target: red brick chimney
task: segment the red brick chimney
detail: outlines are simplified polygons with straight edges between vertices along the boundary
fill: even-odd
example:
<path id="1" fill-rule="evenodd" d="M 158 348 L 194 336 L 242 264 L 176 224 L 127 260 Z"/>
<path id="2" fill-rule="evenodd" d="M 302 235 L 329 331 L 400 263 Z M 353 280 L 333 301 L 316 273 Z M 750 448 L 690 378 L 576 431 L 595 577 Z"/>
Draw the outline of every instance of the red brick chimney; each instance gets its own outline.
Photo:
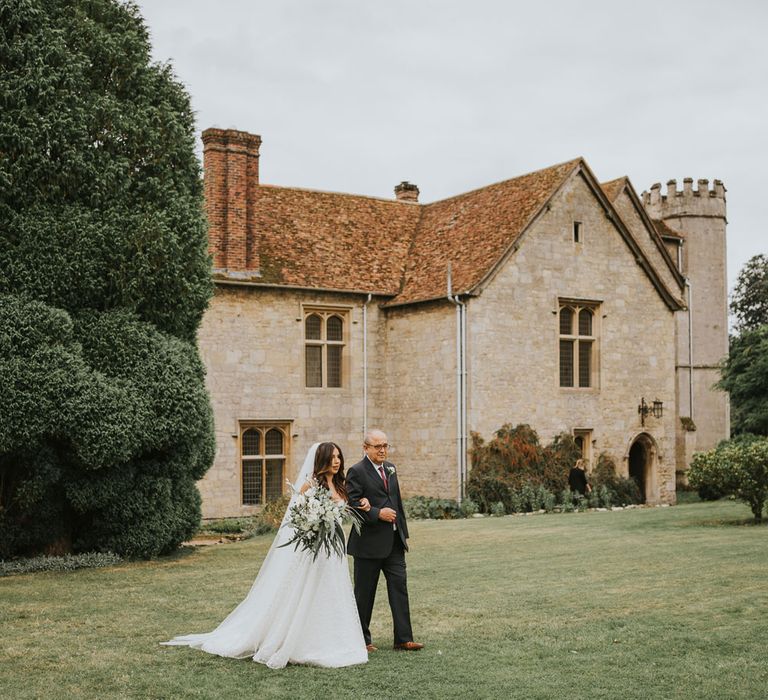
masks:
<path id="1" fill-rule="evenodd" d="M 405 201 L 414 203 L 418 203 L 419 190 L 417 186 L 407 181 L 403 181 L 394 188 L 396 199 L 400 201 Z"/>
<path id="2" fill-rule="evenodd" d="M 252 191 L 259 183 L 258 165 L 261 136 L 230 129 L 209 128 L 202 133 L 204 148 L 204 184 L 207 216 L 209 221 L 209 250 L 213 258 L 214 271 L 235 277 L 255 276 L 259 274 L 259 259 L 256 239 L 251 224 Z"/>

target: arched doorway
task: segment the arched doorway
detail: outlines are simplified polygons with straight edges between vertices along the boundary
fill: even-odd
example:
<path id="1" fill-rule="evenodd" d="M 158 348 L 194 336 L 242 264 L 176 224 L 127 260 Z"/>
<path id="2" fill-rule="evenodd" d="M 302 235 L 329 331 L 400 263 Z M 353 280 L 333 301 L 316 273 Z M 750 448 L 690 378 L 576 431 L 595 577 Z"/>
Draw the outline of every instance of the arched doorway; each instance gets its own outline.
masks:
<path id="1" fill-rule="evenodd" d="M 657 480 L 657 471 L 659 454 L 655 439 L 649 434 L 644 432 L 635 436 L 630 442 L 629 449 L 625 456 L 628 476 L 637 483 L 640 493 L 642 503 L 659 503 L 659 494 Z"/>
<path id="2" fill-rule="evenodd" d="M 642 440 L 638 439 L 632 445 L 629 452 L 628 462 L 629 470 L 629 477 L 635 481 L 639 489 L 643 504 L 646 500 L 647 486 L 648 456 L 648 451 L 646 446 Z"/>

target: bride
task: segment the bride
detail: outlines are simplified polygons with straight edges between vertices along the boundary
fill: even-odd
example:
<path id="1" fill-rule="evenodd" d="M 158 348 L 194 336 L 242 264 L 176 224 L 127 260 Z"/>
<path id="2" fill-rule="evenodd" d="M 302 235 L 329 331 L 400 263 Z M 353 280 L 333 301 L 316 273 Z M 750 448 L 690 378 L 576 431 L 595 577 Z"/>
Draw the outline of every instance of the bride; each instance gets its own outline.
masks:
<path id="1" fill-rule="evenodd" d="M 367 662 L 367 653 L 349 575 L 347 557 L 321 552 L 314 561 L 310 552 L 279 546 L 291 539 L 293 532 L 286 522 L 297 493 L 308 489 L 310 475 L 337 500 L 347 500 L 342 452 L 334 442 L 316 443 L 310 448 L 295 484 L 294 494 L 272 545 L 247 596 L 213 632 L 180 636 L 161 644 L 188 646 L 221 656 L 252 659 L 271 668 L 283 668 L 289 663 L 331 667 L 348 666 Z M 371 507 L 364 498 L 358 507 L 366 512 Z"/>

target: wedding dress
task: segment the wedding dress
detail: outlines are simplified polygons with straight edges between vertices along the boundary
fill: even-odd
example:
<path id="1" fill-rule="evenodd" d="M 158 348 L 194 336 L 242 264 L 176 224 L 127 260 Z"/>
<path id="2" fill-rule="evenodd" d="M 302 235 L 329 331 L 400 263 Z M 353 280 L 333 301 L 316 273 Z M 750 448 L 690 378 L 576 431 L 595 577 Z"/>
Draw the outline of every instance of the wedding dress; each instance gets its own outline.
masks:
<path id="1" fill-rule="evenodd" d="M 343 667 L 367 662 L 367 653 L 350 579 L 346 556 L 328 555 L 322 550 L 314 561 L 311 553 L 278 546 L 291 539 L 292 529 L 285 525 L 288 514 L 286 510 L 286 516 L 247 596 L 212 632 L 180 636 L 161 644 L 188 646 L 225 657 L 250 658 L 271 668 L 283 668 L 289 663 L 331 667 Z M 318 442 L 309 449 L 295 486 L 297 492 L 311 475 Z M 296 501 L 294 495 L 287 509 Z"/>

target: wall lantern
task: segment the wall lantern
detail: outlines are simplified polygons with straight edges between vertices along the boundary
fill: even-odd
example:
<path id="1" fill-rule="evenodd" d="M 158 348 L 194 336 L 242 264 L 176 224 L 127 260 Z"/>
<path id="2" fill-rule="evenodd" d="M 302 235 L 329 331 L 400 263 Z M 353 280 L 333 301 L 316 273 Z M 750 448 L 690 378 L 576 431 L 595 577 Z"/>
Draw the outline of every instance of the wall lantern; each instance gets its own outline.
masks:
<path id="1" fill-rule="evenodd" d="M 663 415 L 663 402 L 657 398 L 651 404 L 647 404 L 643 396 L 639 405 L 638 406 L 638 413 L 641 418 L 641 424 L 644 428 L 646 416 L 651 415 L 659 420 Z"/>

